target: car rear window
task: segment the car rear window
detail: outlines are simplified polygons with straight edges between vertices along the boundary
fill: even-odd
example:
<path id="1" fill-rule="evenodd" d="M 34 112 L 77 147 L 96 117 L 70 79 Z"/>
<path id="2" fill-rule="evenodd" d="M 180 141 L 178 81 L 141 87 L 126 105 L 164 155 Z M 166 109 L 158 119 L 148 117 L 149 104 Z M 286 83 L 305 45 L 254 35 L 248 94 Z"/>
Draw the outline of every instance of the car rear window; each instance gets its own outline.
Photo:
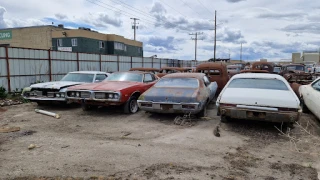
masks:
<path id="1" fill-rule="evenodd" d="M 278 90 L 289 90 L 285 83 L 279 80 L 275 79 L 267 79 L 249 78 L 240 78 L 238 79 L 233 79 L 228 86 L 228 88 L 246 88 L 259 89 Z"/>
<path id="2" fill-rule="evenodd" d="M 198 88 L 199 86 L 198 80 L 194 78 L 163 78 L 153 86 L 158 87 L 170 87 L 187 88 Z"/>

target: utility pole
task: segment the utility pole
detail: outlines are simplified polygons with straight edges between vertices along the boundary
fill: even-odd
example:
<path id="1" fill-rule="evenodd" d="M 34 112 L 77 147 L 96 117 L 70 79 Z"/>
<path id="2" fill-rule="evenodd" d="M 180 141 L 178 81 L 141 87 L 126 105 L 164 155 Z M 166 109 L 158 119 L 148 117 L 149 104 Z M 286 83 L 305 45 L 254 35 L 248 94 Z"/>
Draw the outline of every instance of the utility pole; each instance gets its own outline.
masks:
<path id="1" fill-rule="evenodd" d="M 242 62 L 242 43 L 241 43 L 240 56 L 240 62 Z"/>
<path id="2" fill-rule="evenodd" d="M 133 19 L 134 23 L 133 21 L 132 29 L 134 29 L 134 40 L 136 40 L 136 29 L 138 29 L 137 23 L 138 24 L 140 23 L 135 22 L 140 19 L 136 18 L 131 18 L 129 19 Z"/>
<path id="3" fill-rule="evenodd" d="M 203 32 L 197 32 L 195 33 L 191 33 L 188 35 L 194 35 L 195 37 L 196 38 L 192 38 L 190 39 L 195 40 L 195 61 L 197 61 L 197 42 L 199 39 L 198 40 L 198 35 L 203 34 Z"/>
<path id="4" fill-rule="evenodd" d="M 214 63 L 216 60 L 216 35 L 217 27 L 216 24 L 217 20 L 216 16 L 217 12 L 215 9 L 215 17 L 214 21 L 215 19 L 214 33 Z"/>

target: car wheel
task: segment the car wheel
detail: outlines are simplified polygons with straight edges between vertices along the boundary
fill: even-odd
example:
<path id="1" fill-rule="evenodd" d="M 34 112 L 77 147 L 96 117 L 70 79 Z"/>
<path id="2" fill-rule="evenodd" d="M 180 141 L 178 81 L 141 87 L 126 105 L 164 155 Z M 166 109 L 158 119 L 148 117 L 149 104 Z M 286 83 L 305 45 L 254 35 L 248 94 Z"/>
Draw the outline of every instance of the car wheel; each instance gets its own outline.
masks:
<path id="1" fill-rule="evenodd" d="M 125 102 L 124 109 L 124 113 L 131 114 L 129 113 L 133 114 L 136 113 L 139 109 L 137 101 L 137 97 L 133 96 L 132 95 L 126 103 Z"/>
<path id="2" fill-rule="evenodd" d="M 198 117 L 206 117 L 207 115 L 207 105 L 205 105 L 203 109 L 204 110 L 202 110 L 198 113 Z"/>
<path id="3" fill-rule="evenodd" d="M 220 118 L 221 122 L 226 123 L 228 123 L 230 120 L 230 118 L 226 116 L 220 116 Z"/>
<path id="4" fill-rule="evenodd" d="M 304 100 L 303 99 L 299 100 L 301 101 L 301 106 L 303 114 L 304 113 L 309 113 L 310 111 L 304 102 Z"/>

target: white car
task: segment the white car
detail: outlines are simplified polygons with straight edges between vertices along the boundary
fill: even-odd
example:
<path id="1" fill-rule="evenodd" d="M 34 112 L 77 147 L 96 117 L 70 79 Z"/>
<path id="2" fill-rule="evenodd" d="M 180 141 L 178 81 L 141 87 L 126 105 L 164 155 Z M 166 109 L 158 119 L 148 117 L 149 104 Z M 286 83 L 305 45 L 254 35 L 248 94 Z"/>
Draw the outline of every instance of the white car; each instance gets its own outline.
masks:
<path id="1" fill-rule="evenodd" d="M 39 83 L 31 85 L 30 87 L 24 88 L 22 95 L 25 99 L 42 104 L 42 102 L 59 102 L 66 103 L 67 101 L 65 94 L 67 87 L 73 86 L 81 84 L 88 83 L 100 82 L 107 78 L 110 74 L 105 72 L 97 71 L 76 71 L 74 72 L 70 72 L 66 75 L 59 81 L 47 82 L 43 83 Z"/>
<path id="2" fill-rule="evenodd" d="M 224 122 L 231 118 L 238 119 L 243 119 L 276 122 L 282 122 L 290 126 L 295 122 L 299 120 L 301 113 L 300 101 L 286 80 L 281 76 L 276 74 L 258 73 L 244 73 L 233 76 L 221 92 L 217 99 L 216 104 L 218 108 L 218 113 L 221 117 L 221 121 Z"/>
<path id="3" fill-rule="evenodd" d="M 309 110 L 319 119 L 320 119 L 320 78 L 318 78 L 310 84 L 308 85 L 303 85 L 299 87 L 300 96 L 302 103 L 303 111 L 306 112 Z"/>

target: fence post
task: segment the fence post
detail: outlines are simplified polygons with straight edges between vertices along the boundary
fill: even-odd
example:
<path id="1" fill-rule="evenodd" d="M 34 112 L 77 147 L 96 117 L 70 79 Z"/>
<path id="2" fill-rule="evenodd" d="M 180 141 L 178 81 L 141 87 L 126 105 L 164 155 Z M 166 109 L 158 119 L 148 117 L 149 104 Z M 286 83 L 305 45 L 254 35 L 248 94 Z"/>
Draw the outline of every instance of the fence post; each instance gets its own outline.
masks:
<path id="1" fill-rule="evenodd" d="M 161 63 L 162 59 L 158 59 L 160 60 L 160 70 L 162 68 Z"/>
<path id="2" fill-rule="evenodd" d="M 80 71 L 79 56 L 79 54 L 78 51 L 76 55 L 77 59 L 77 71 Z"/>
<path id="3" fill-rule="evenodd" d="M 5 49 L 6 53 L 6 58 L 7 72 L 7 76 L 8 88 L 8 92 L 11 92 L 11 87 L 10 72 L 10 68 L 9 59 L 8 48 L 6 45 Z"/>
<path id="4" fill-rule="evenodd" d="M 102 58 L 100 53 L 99 55 L 99 61 L 100 71 L 102 71 Z"/>
<path id="5" fill-rule="evenodd" d="M 119 55 L 117 55 L 117 71 L 120 71 L 119 63 L 120 65 L 119 60 Z"/>
<path id="6" fill-rule="evenodd" d="M 49 81 L 52 81 L 52 68 L 51 55 L 51 51 L 49 48 L 48 53 L 48 59 L 49 67 L 48 72 L 49 70 Z"/>
<path id="7" fill-rule="evenodd" d="M 153 67 L 154 57 L 152 57 L 152 69 Z"/>
<path id="8" fill-rule="evenodd" d="M 142 67 L 144 67 L 144 57 L 142 57 Z"/>
<path id="9" fill-rule="evenodd" d="M 133 67 L 132 63 L 132 59 L 133 59 L 131 55 L 131 62 L 130 60 L 131 65 L 131 69 Z"/>

